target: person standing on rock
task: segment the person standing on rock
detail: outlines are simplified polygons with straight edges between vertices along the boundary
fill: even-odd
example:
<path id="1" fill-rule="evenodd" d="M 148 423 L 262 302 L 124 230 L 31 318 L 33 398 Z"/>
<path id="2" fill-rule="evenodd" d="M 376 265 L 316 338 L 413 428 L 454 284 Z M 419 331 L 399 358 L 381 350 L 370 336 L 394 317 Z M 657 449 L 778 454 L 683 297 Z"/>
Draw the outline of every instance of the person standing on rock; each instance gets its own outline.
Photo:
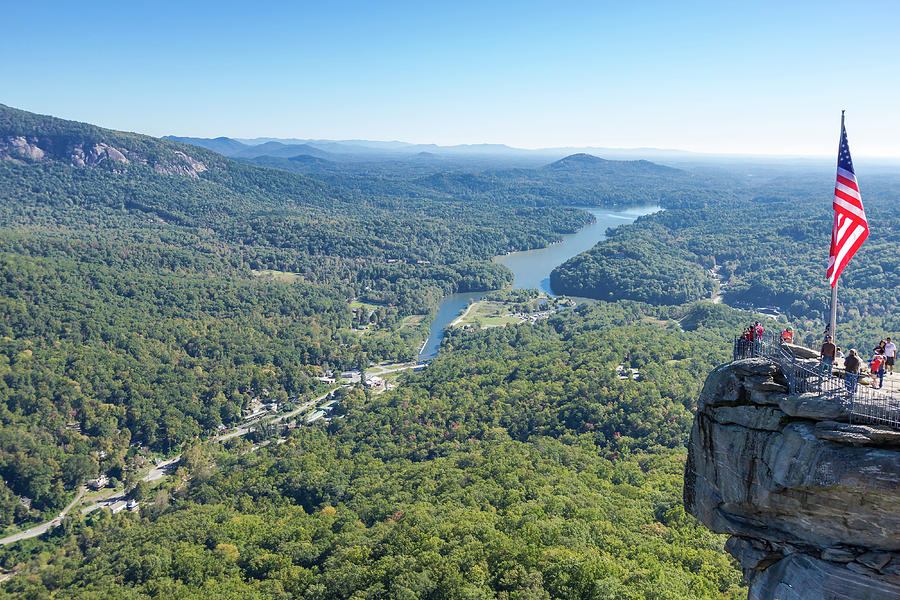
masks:
<path id="1" fill-rule="evenodd" d="M 757 320 L 751 330 L 754 342 L 753 345 L 753 356 L 758 357 L 762 355 L 762 341 L 764 330 L 761 324 Z"/>
<path id="2" fill-rule="evenodd" d="M 885 371 L 885 357 L 880 353 L 876 353 L 872 359 L 870 366 L 870 371 L 874 377 L 878 377 L 879 382 L 878 388 L 882 388 Z"/>
<path id="3" fill-rule="evenodd" d="M 850 395 L 856 392 L 861 362 L 857 354 L 856 349 L 851 349 L 847 357 L 844 362 L 845 378 L 845 385 Z"/>
<path id="4" fill-rule="evenodd" d="M 897 347 L 892 341 L 890 337 L 887 337 L 885 347 L 884 346 L 885 363 L 890 375 L 893 375 L 895 358 L 897 353 Z"/>
<path id="5" fill-rule="evenodd" d="M 794 336 L 792 327 L 788 325 L 781 335 L 782 342 L 784 343 L 793 344 L 793 336 Z"/>
<path id="6" fill-rule="evenodd" d="M 820 351 L 822 369 L 825 374 L 831 374 L 836 353 L 836 347 L 832 340 L 831 336 L 827 335 Z"/>
<path id="7" fill-rule="evenodd" d="M 753 325 L 749 325 L 744 331 L 743 337 L 746 342 L 746 357 L 755 356 L 753 349 L 755 345 L 754 340 L 755 335 Z"/>

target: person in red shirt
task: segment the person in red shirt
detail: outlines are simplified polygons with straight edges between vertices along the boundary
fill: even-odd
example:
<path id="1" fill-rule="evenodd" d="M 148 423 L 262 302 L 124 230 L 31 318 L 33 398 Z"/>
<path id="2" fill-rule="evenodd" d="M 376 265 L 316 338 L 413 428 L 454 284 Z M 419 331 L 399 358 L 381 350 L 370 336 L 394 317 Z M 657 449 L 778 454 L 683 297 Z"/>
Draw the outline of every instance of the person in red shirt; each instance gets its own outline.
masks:
<path id="1" fill-rule="evenodd" d="M 743 332 L 741 336 L 740 356 L 743 358 L 747 358 L 749 357 L 753 339 L 753 333 L 752 328 L 748 326 Z"/>
<path id="2" fill-rule="evenodd" d="M 885 373 L 885 358 L 881 353 L 876 353 L 873 357 L 870 364 L 870 371 L 873 377 L 877 376 L 879 380 L 878 388 L 883 388 L 883 381 Z"/>
<path id="3" fill-rule="evenodd" d="M 793 343 L 793 339 L 794 335 L 792 327 L 788 326 L 781 334 L 781 338 L 783 343 Z"/>

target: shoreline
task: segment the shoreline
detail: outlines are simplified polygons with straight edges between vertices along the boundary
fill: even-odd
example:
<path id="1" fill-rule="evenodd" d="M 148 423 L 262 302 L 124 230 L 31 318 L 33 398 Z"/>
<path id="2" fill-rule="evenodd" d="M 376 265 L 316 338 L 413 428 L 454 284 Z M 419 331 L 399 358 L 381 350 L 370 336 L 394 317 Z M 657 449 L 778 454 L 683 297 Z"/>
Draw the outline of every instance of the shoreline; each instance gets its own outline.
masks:
<path id="1" fill-rule="evenodd" d="M 454 326 L 466 317 L 470 311 L 480 300 L 469 303 L 465 311 L 457 317 L 447 325 L 444 329 L 446 329 Z M 484 293 L 488 293 L 491 291 L 497 291 L 495 290 L 491 290 Z"/>

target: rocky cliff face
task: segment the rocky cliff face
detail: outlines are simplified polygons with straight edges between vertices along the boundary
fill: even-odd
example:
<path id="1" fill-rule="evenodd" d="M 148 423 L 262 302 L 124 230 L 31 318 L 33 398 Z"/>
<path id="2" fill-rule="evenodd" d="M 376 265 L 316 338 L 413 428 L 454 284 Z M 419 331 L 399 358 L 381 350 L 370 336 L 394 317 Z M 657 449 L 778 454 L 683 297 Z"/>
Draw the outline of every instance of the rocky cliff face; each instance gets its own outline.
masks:
<path id="1" fill-rule="evenodd" d="M 791 395 L 779 369 L 763 359 L 747 359 L 725 365 L 712 372 L 703 388 L 690 440 L 684 492 L 686 509 L 714 531 L 732 534 L 725 548 L 740 561 L 750 586 L 749 600 L 900 599 L 900 432 L 879 427 L 849 424 L 849 405 L 843 396 Z"/>
<path id="2" fill-rule="evenodd" d="M 138 151 L 122 147 L 118 148 L 102 142 L 39 136 L 9 135 L 0 137 L 0 158 L 20 162 L 39 162 L 52 159 L 76 167 L 95 167 L 105 162 L 113 166 L 114 170 L 123 170 L 131 163 L 151 166 L 157 172 L 163 174 L 197 177 L 208 168 L 205 164 L 181 151 L 171 150 L 163 157 L 149 158 Z"/>

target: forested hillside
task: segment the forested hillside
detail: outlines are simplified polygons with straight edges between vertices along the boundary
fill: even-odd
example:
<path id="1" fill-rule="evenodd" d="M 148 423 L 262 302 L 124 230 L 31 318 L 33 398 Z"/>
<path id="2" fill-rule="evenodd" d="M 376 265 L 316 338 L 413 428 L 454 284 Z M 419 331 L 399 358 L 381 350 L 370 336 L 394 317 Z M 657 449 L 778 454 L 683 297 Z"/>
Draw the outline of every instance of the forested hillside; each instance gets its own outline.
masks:
<path id="1" fill-rule="evenodd" d="M 580 227 L 590 215 L 569 209 L 458 205 L 454 200 L 369 194 L 278 171 L 242 165 L 203 149 L 0 107 L 0 346 L 0 478 L 0 525 L 40 518 L 61 508 L 86 478 L 110 472 L 118 481 L 134 474 L 136 443 L 166 454 L 221 425 L 235 424 L 251 400 L 265 392 L 282 401 L 302 399 L 316 390 L 315 374 L 375 361 L 408 360 L 425 337 L 427 321 L 401 327 L 405 316 L 430 314 L 441 297 L 451 292 L 499 288 L 509 282 L 509 273 L 489 260 L 507 249 L 538 247 Z M 348 300 L 354 298 L 376 303 L 379 310 L 353 315 Z"/>
<path id="2" fill-rule="evenodd" d="M 592 250 L 573 258 L 553 271 L 551 279 L 556 292 L 611 300 L 630 299 L 667 304 L 680 304 L 721 293 L 725 302 L 735 306 L 776 306 L 791 319 L 797 320 L 811 337 L 821 333 L 831 294 L 825 279 L 832 214 L 828 182 L 799 177 L 776 182 L 763 197 L 751 186 L 724 199 L 711 199 L 641 218 L 635 224 L 619 228 Z M 845 343 L 867 348 L 888 332 L 900 330 L 900 321 L 894 309 L 896 290 L 900 284 L 900 259 L 893 250 L 900 242 L 900 208 L 895 200 L 900 194 L 900 177 L 879 177 L 863 180 L 863 197 L 872 233 L 841 278 L 838 317 L 850 337 Z"/>
<path id="3" fill-rule="evenodd" d="M 84 522 L 76 518 L 64 526 L 69 541 L 56 548 L 40 578 L 11 580 L 0 594 L 86 598 L 109 593 L 126 598 L 165 594 L 175 597 L 434 598 L 742 598 L 739 573 L 722 552 L 722 539 L 707 532 L 683 511 L 680 499 L 685 440 L 691 421 L 690 412 L 704 373 L 726 357 L 722 336 L 745 317 L 727 311 L 698 330 L 684 334 L 669 318 L 681 313 L 621 302 L 567 311 L 543 324 L 470 333 L 451 340 L 452 349 L 421 374 L 410 376 L 399 389 L 371 398 L 356 392 L 345 399 L 346 416 L 327 427 L 297 430 L 285 443 L 245 454 L 247 446 L 211 447 L 193 459 L 185 483 L 173 482 L 141 516 L 97 514 Z M 6 567 L 30 556 L 27 546 L 1 554 Z M 639 381 L 618 378 L 614 367 L 621 362 L 640 371 Z"/>

